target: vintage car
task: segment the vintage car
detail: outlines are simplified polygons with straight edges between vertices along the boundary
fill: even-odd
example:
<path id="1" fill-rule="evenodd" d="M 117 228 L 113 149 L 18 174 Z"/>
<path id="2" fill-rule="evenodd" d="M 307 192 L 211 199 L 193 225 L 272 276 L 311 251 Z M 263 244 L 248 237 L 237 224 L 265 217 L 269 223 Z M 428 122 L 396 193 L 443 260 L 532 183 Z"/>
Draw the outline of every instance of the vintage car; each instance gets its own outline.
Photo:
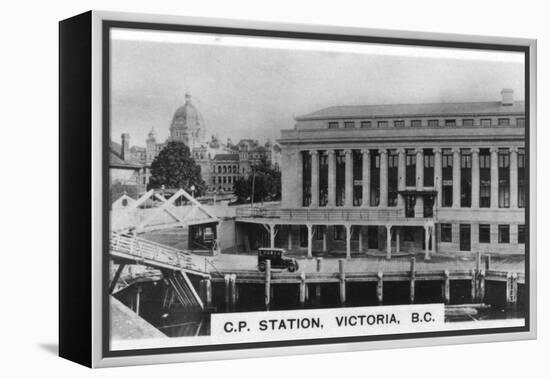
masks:
<path id="1" fill-rule="evenodd" d="M 297 260 L 293 258 L 286 258 L 282 256 L 287 252 L 283 249 L 277 248 L 259 248 L 258 253 L 258 269 L 263 273 L 266 269 L 266 261 L 270 260 L 271 264 L 271 269 L 280 269 L 287 270 L 290 272 L 296 272 L 299 268 Z"/>

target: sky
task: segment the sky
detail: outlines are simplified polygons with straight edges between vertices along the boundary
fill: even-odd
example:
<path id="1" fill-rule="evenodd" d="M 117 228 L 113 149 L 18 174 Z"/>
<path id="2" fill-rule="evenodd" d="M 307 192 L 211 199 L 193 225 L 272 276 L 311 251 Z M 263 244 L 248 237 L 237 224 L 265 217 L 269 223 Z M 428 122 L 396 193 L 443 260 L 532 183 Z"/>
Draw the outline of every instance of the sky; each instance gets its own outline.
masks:
<path id="1" fill-rule="evenodd" d="M 121 133 L 130 133 L 132 145 L 144 146 L 148 132 L 154 127 L 159 143 L 168 137 L 171 120 L 176 109 L 184 104 L 186 92 L 192 96 L 192 101 L 203 116 L 208 134 L 217 134 L 222 142 L 230 137 L 234 143 L 242 138 L 277 140 L 281 130 L 294 128 L 295 117 L 335 105 L 357 105 L 481 101 L 499 101 L 501 88 L 513 88 L 515 99 L 524 100 L 524 67 L 521 54 L 515 53 L 333 42 L 322 42 L 175 32 L 141 31 L 118 29 L 112 35 L 111 84 L 111 139 L 119 142 Z"/>

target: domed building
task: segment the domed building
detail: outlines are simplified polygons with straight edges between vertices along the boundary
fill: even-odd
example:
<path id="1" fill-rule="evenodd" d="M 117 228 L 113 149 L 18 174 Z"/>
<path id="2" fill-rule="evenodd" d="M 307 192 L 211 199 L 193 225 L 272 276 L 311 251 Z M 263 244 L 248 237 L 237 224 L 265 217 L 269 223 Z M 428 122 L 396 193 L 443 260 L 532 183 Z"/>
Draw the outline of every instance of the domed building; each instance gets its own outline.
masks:
<path id="1" fill-rule="evenodd" d="M 170 140 L 179 141 L 184 143 L 192 149 L 206 143 L 206 134 L 205 125 L 202 116 L 196 107 L 191 103 L 191 94 L 185 94 L 185 104 L 177 109 L 173 117 L 170 127 Z"/>

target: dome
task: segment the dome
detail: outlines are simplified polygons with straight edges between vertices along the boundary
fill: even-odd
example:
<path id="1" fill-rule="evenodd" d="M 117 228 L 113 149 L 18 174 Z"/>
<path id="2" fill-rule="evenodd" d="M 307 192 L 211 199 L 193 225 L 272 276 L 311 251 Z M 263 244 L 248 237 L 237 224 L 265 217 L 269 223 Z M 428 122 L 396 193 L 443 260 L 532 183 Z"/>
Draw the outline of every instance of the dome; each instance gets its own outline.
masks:
<path id="1" fill-rule="evenodd" d="M 170 129 L 171 139 L 181 141 L 192 146 L 195 146 L 204 142 L 205 130 L 202 116 L 196 107 L 191 103 L 191 94 L 186 94 L 185 99 L 185 104 L 177 109 L 174 114 Z"/>

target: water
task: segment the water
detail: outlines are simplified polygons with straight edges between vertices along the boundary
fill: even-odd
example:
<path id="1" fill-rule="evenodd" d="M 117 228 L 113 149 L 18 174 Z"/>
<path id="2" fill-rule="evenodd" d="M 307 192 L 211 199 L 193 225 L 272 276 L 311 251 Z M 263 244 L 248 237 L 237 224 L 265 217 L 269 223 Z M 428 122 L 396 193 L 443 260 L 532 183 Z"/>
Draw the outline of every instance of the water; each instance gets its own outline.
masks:
<path id="1" fill-rule="evenodd" d="M 213 308 L 203 313 L 185 311 L 180 304 L 174 303 L 167 308 L 165 304 L 166 284 L 161 281 L 141 284 L 142 290 L 140 301 L 140 315 L 146 320 L 169 337 L 208 335 L 210 331 L 210 313 L 230 312 L 225 303 L 225 287 L 223 283 L 213 283 L 212 292 Z M 282 310 L 334 308 L 340 308 L 338 284 L 309 284 L 307 299 L 303 307 L 299 302 L 299 287 L 295 284 L 281 284 L 273 285 L 272 300 L 270 306 L 271 311 Z M 487 283 L 486 300 L 488 307 L 472 309 L 459 314 L 446 315 L 445 322 L 486 320 L 491 319 L 515 319 L 524 317 L 524 310 L 522 289 L 520 286 L 519 301 L 516 309 L 507 308 L 505 301 L 505 287 L 499 283 Z M 234 312 L 265 311 L 264 296 L 265 285 L 260 284 L 238 284 L 238 297 Z M 346 307 L 378 306 L 376 294 L 376 283 L 347 283 L 346 288 Z M 418 281 L 416 285 L 415 304 L 442 303 L 441 281 Z M 384 283 L 384 305 L 409 305 L 409 281 Z M 472 303 L 469 279 L 464 281 L 451 281 L 451 305 Z M 117 298 L 130 307 L 136 291 L 129 288 L 117 294 Z"/>

